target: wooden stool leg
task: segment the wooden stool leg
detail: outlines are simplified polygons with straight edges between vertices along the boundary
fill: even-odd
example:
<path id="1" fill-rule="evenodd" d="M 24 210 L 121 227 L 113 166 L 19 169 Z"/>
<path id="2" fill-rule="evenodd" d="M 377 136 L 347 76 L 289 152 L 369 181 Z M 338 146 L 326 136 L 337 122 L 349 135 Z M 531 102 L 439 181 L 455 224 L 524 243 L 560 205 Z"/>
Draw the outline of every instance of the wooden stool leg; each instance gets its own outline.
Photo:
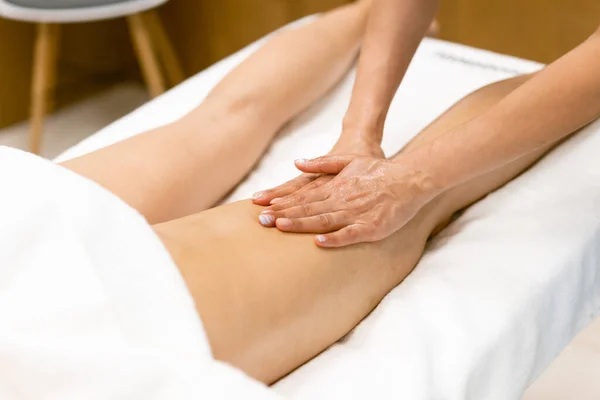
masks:
<path id="1" fill-rule="evenodd" d="M 127 17 L 129 27 L 132 40 L 143 75 L 149 92 L 151 97 L 155 97 L 161 94 L 165 91 L 165 85 L 161 73 L 160 67 L 153 50 L 150 32 L 141 14 L 135 14 Z"/>
<path id="2" fill-rule="evenodd" d="M 145 21 L 151 32 L 157 54 L 164 67 L 167 77 L 171 86 L 175 86 L 181 83 L 185 78 L 181 65 L 166 31 L 156 10 L 151 10 L 142 14 Z"/>
<path id="3" fill-rule="evenodd" d="M 59 25 L 42 23 L 37 25 L 37 34 L 34 53 L 34 60 L 31 91 L 31 99 L 29 149 L 32 153 L 37 154 L 40 152 L 44 119 L 48 111 L 51 100 L 53 96 L 56 82 L 57 52 L 59 29 Z"/>
<path id="4" fill-rule="evenodd" d="M 49 69 L 49 79 L 48 83 L 50 91 L 47 101 L 48 106 L 47 113 L 50 114 L 54 111 L 56 98 L 55 94 L 58 86 L 58 62 L 60 54 L 60 46 L 61 32 L 60 25 L 55 24 L 51 28 L 52 32 L 50 40 L 50 60 L 52 60 L 52 68 Z"/>

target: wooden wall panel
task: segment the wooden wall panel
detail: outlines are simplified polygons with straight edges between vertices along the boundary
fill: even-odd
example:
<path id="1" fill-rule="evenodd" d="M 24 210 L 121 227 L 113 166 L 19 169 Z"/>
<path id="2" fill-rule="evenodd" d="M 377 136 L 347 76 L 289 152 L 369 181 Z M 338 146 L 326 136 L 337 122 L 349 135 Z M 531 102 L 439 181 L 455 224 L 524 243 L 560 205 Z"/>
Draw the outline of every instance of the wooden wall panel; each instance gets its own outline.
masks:
<path id="1" fill-rule="evenodd" d="M 286 3 L 278 0 L 229 0 L 209 1 L 187 0 L 174 0 L 169 3 L 160 11 L 171 37 L 182 60 L 183 67 L 188 74 L 196 73 L 214 62 L 241 48 L 255 39 L 277 28 L 288 20 Z"/>
<path id="2" fill-rule="evenodd" d="M 441 25 L 440 38 L 547 63 L 552 61 L 584 40 L 600 25 L 600 3 L 596 0 L 484 0 L 442 0 L 438 17 Z"/>
<path id="3" fill-rule="evenodd" d="M 322 11 L 348 2 L 348 0 L 237 0 L 201 1 L 195 0 L 172 0 L 160 12 L 182 58 L 182 63 L 187 73 L 192 74 L 197 72 L 283 25 L 305 15 Z"/>
<path id="4" fill-rule="evenodd" d="M 29 96 L 29 84 L 31 72 L 31 66 L 33 35 L 33 28 L 26 24 L 0 19 L 0 127 L 16 122 L 23 118 L 28 108 Z"/>
<path id="5" fill-rule="evenodd" d="M 550 62 L 582 41 L 600 24 L 600 0 L 441 0 L 439 19 L 441 26 L 440 38 L 544 62 Z M 349 2 L 345 0 L 172 0 L 160 11 L 188 75 L 193 74 L 280 26 L 304 15 L 322 11 Z M 58 105 L 66 103 L 118 81 L 133 77 L 140 79 L 124 20 L 65 26 L 62 38 L 58 98 Z M 4 20 L 0 19 L 0 128 L 27 117 L 34 28 L 32 24 Z"/>

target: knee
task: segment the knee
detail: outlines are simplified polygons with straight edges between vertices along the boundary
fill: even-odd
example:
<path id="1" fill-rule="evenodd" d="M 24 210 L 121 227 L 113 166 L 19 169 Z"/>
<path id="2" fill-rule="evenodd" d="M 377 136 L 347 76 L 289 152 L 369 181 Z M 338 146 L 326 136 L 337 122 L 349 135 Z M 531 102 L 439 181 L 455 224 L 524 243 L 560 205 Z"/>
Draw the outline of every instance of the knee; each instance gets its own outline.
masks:
<path id="1" fill-rule="evenodd" d="M 204 102 L 202 106 L 212 109 L 217 118 L 224 118 L 230 120 L 232 117 L 246 115 L 253 115 L 257 110 L 260 103 L 255 96 L 241 92 L 232 91 L 225 88 L 223 89 L 216 88 L 213 92 L 211 92 Z"/>

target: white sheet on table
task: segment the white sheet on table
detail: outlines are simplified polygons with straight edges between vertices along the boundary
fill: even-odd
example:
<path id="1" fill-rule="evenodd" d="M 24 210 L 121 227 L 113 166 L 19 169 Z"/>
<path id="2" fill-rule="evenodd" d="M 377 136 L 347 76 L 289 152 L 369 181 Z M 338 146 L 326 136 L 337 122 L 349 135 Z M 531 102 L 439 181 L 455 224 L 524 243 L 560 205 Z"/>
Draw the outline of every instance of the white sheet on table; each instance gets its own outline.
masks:
<path id="1" fill-rule="evenodd" d="M 193 399 L 267 398 L 274 395 L 268 389 L 235 370 L 214 361 L 192 300 L 178 271 L 164 247 L 142 216 L 100 186 L 52 163 L 32 155 L 0 146 L 0 182 L 3 192 L 0 202 L 0 339 L 0 398 L 5 399 Z"/>
<path id="2" fill-rule="evenodd" d="M 598 124 L 594 124 L 548 157 L 524 175 L 471 208 L 436 239 L 413 274 L 387 297 L 377 309 L 350 336 L 280 382 L 275 388 L 280 394 L 300 398 L 517 399 L 526 387 L 597 313 L 600 306 L 600 276 L 597 272 L 600 247 L 600 137 Z M 427 38 L 420 48 L 391 109 L 383 145 L 388 155 L 395 152 L 429 122 L 462 96 L 489 82 L 539 69 L 539 64 Z M 227 201 L 246 198 L 255 191 L 281 182 L 296 175 L 291 159 L 318 156 L 327 151 L 338 135 L 342 117 L 349 100 L 352 78 L 351 74 L 336 90 L 289 125 L 276 141 L 252 174 L 234 192 Z M 63 157 L 72 157 L 176 119 L 198 105 L 216 82 L 256 48 L 255 44 L 207 70 L 68 151 Z"/>

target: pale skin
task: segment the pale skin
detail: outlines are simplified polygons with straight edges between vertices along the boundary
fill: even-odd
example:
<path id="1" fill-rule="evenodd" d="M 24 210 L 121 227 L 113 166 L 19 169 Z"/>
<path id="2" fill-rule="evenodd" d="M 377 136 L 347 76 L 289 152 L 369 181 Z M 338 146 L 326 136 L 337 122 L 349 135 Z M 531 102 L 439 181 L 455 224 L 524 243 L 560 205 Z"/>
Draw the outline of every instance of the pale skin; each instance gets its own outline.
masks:
<path id="1" fill-rule="evenodd" d="M 349 160 L 365 156 L 374 159 L 385 159 L 381 147 L 384 123 L 391 103 L 419 44 L 426 33 L 438 32 L 437 23 L 433 20 L 439 0 L 373 0 L 357 70 L 357 74 L 349 107 L 345 116 L 340 138 L 328 156 L 342 156 Z M 323 175 L 317 171 L 308 171 L 298 177 L 274 188 L 256 193 L 252 200 L 257 204 L 266 206 L 284 197 L 289 201 L 291 194 L 300 195 L 307 191 L 326 185 L 333 177 Z M 284 231 L 300 231 L 293 211 L 288 216 L 277 212 L 273 216 L 263 217 L 263 225 L 275 226 L 275 219 L 282 218 L 277 223 L 277 227 Z M 298 221 L 305 229 L 314 225 L 315 219 Z M 320 218 L 329 218 L 329 213 L 310 214 L 305 212 L 302 217 L 316 216 Z M 295 197 L 293 206 L 304 204 L 301 198 Z M 316 240 L 317 244 L 325 246 L 322 242 Z M 268 211 L 280 211 L 274 208 Z M 323 230 L 312 230 L 317 233 Z"/>
<path id="2" fill-rule="evenodd" d="M 424 35 L 436 36 L 439 29 L 437 22 L 433 19 L 440 0 L 373 0 L 358 65 L 356 78 L 350 104 L 342 125 L 342 131 L 339 139 L 328 155 L 344 156 L 347 160 L 362 156 L 383 159 L 384 154 L 381 148 L 381 142 L 383 135 L 383 126 L 391 103 L 398 87 L 403 78 L 415 52 Z M 321 174 L 311 171 L 272 189 L 256 193 L 252 201 L 259 205 L 269 205 L 272 201 L 289 195 L 301 189 L 305 191 L 328 183 L 331 177 L 325 177 Z M 279 222 L 278 227 L 285 231 L 285 220 Z M 275 222 L 268 222 L 266 226 L 272 226 Z"/>
<path id="3" fill-rule="evenodd" d="M 262 208 L 247 201 L 209 209 L 242 179 L 283 125 L 334 85 L 349 67 L 358 50 L 366 21 L 367 3 L 340 8 L 306 26 L 279 34 L 224 79 L 200 107 L 182 120 L 62 164 L 67 168 L 96 181 L 134 207 L 151 222 L 186 282 L 206 331 L 215 358 L 239 367 L 249 375 L 267 384 L 273 383 L 324 350 L 352 329 L 396 286 L 412 271 L 421 256 L 428 238 L 446 225 L 453 214 L 513 178 L 533 163 L 548 150 L 549 145 L 435 197 L 400 229 L 383 241 L 324 251 L 314 245 L 310 235 L 282 233 L 274 229 L 265 229 L 255 222 Z M 519 77 L 488 86 L 466 97 L 423 131 L 399 153 L 398 157 L 435 140 L 448 130 L 484 113 L 530 78 Z M 217 178 L 210 173 L 216 169 L 223 169 Z"/>
<path id="4" fill-rule="evenodd" d="M 298 169 L 315 177 L 322 173 L 329 174 L 317 184 L 299 185 L 290 182 L 262 193 L 254 200 L 258 204 L 274 204 L 264 212 L 268 217 L 266 226 L 277 226 L 281 231 L 322 233 L 315 238 L 316 245 L 324 247 L 339 247 L 355 243 L 381 240 L 402 227 L 427 203 L 441 193 L 559 141 L 600 116 L 600 29 L 588 40 L 547 67 L 517 90 L 479 116 L 449 130 L 438 138 L 391 161 L 372 154 L 337 154 L 312 160 L 297 160 Z M 371 53 L 363 52 L 351 104 L 344 125 L 355 126 L 365 135 L 368 149 L 380 144 L 380 134 L 391 100 L 404 74 L 406 62 L 414 52 L 414 41 L 399 37 L 405 33 L 404 29 L 383 29 L 386 23 L 398 22 L 404 14 L 415 15 L 415 21 L 421 21 L 429 15 L 426 11 L 434 2 L 375 0 L 364 47 L 376 54 L 389 54 L 380 61 L 370 59 Z M 375 84 L 368 86 L 365 70 L 373 72 L 378 67 L 386 72 L 374 78 Z M 398 39 L 399 46 L 391 45 Z M 377 36 L 380 40 L 369 42 Z"/>

